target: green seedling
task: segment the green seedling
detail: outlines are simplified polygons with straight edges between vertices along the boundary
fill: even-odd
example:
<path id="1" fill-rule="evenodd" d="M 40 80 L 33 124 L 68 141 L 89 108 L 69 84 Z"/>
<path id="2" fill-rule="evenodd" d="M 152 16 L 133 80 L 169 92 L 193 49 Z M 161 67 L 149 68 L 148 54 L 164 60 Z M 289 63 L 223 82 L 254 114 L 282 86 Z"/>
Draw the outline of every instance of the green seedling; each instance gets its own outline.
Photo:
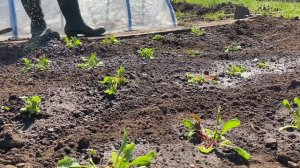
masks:
<path id="1" fill-rule="evenodd" d="M 1 109 L 6 112 L 8 112 L 12 110 L 13 109 L 7 106 L 1 106 Z"/>
<path id="2" fill-rule="evenodd" d="M 231 65 L 226 69 L 226 73 L 232 76 L 239 76 L 243 73 L 247 71 L 247 69 L 241 65 Z"/>
<path id="3" fill-rule="evenodd" d="M 145 155 L 141 156 L 140 156 L 134 159 L 133 156 L 135 145 L 134 143 L 128 143 L 128 134 L 125 130 L 121 146 L 119 150 L 119 151 L 112 152 L 112 165 L 111 165 L 106 168 L 121 168 L 140 167 L 145 167 L 150 165 L 152 161 L 156 158 L 157 155 L 156 152 L 152 151 Z"/>
<path id="4" fill-rule="evenodd" d="M 191 28 L 192 35 L 193 34 L 197 36 L 205 36 L 206 35 L 206 31 L 205 33 L 204 29 L 198 27 L 195 27 Z"/>
<path id="5" fill-rule="evenodd" d="M 88 149 L 88 152 L 90 156 L 96 156 L 97 154 L 97 150 L 95 149 Z"/>
<path id="6" fill-rule="evenodd" d="M 240 121 L 236 118 L 227 121 L 223 123 L 222 122 L 221 113 L 221 109 L 219 106 L 217 109 L 217 119 L 215 127 L 213 130 L 204 128 L 201 128 L 202 131 L 201 134 L 205 135 L 205 138 L 201 145 L 197 147 L 200 152 L 204 154 L 208 154 L 212 152 L 217 148 L 220 147 L 224 147 L 232 149 L 234 151 L 245 159 L 248 160 L 252 157 L 251 156 L 247 151 L 240 147 L 235 145 L 229 140 L 225 137 L 225 134 L 229 132 L 231 130 L 240 126 Z M 218 128 L 223 128 L 221 129 Z"/>
<path id="7" fill-rule="evenodd" d="M 205 77 L 202 75 L 198 74 L 186 73 L 185 76 L 188 82 L 188 83 L 193 84 L 201 84 L 205 82 L 206 82 Z"/>
<path id="8" fill-rule="evenodd" d="M 25 104 L 25 108 L 24 106 L 20 111 L 28 114 L 29 118 L 30 118 L 34 115 L 35 115 L 41 111 L 41 107 L 40 109 L 39 105 L 41 101 L 41 97 L 36 95 L 35 96 L 25 97 L 21 97 L 24 101 L 26 105 Z"/>
<path id="9" fill-rule="evenodd" d="M 153 59 L 154 57 L 155 49 L 151 48 L 141 48 L 137 51 L 140 56 L 144 58 Z"/>
<path id="10" fill-rule="evenodd" d="M 33 69 L 35 66 L 32 62 L 31 64 L 31 62 L 28 58 L 24 58 L 23 61 L 24 61 L 24 65 L 25 65 L 21 70 L 22 73 L 26 73 Z"/>
<path id="11" fill-rule="evenodd" d="M 225 47 L 225 51 L 226 53 L 238 51 L 242 49 L 243 48 L 239 45 L 235 43 L 230 44 L 229 46 Z"/>
<path id="12" fill-rule="evenodd" d="M 82 45 L 82 42 L 76 37 L 71 37 L 71 38 L 70 40 L 67 36 L 65 39 L 65 43 L 67 43 L 64 45 L 68 48 L 75 48 Z"/>
<path id="13" fill-rule="evenodd" d="M 99 82 L 103 85 L 107 86 L 108 89 L 104 91 L 105 94 L 110 95 L 115 95 L 117 92 L 118 87 L 122 86 L 128 83 L 127 79 L 124 77 L 125 69 L 124 67 L 120 67 L 117 72 L 117 75 L 115 76 L 107 76 L 101 81 Z"/>
<path id="14" fill-rule="evenodd" d="M 43 71 L 47 70 L 51 65 L 52 63 L 52 61 L 47 58 L 43 57 L 42 57 L 37 60 L 37 64 L 35 66 L 38 70 Z"/>
<path id="15" fill-rule="evenodd" d="M 257 65 L 260 69 L 270 69 L 273 67 L 270 65 L 271 64 L 265 61 L 261 61 L 263 62 L 258 62 Z"/>
<path id="16" fill-rule="evenodd" d="M 300 131 L 300 99 L 299 97 L 295 97 L 294 100 L 294 104 L 296 104 L 297 108 L 292 108 L 291 104 L 287 99 L 283 100 L 283 102 L 282 103 L 285 108 L 289 110 L 292 115 L 293 120 L 291 124 L 292 125 L 289 125 L 279 128 L 280 131 L 290 128 L 297 129 Z"/>
<path id="17" fill-rule="evenodd" d="M 77 64 L 77 67 L 80 68 L 84 68 L 90 70 L 97 67 L 103 66 L 103 62 L 101 61 L 97 58 L 97 54 L 96 53 L 92 53 L 90 57 L 91 58 L 87 58 L 89 59 L 83 57 L 81 58 L 83 62 L 86 62 L 82 64 Z"/>
<path id="18" fill-rule="evenodd" d="M 202 125 L 202 121 L 200 117 L 198 115 L 194 114 L 191 115 L 192 119 L 193 120 L 187 119 L 183 119 L 183 124 L 188 131 L 188 138 L 189 140 L 196 139 L 200 140 L 201 142 L 205 141 L 208 137 Z"/>
<path id="19" fill-rule="evenodd" d="M 202 53 L 198 50 L 192 49 L 188 49 L 187 51 L 186 49 L 186 54 L 193 57 L 196 56 L 200 55 Z"/>
<path id="20" fill-rule="evenodd" d="M 112 36 L 106 37 L 106 38 L 102 40 L 101 44 L 106 45 L 111 45 L 120 44 L 120 42 L 116 37 L 115 35 L 110 35 Z"/>
<path id="21" fill-rule="evenodd" d="M 89 160 L 89 163 L 87 165 L 83 165 L 79 164 L 79 163 L 76 159 L 68 157 L 69 156 L 65 156 L 64 158 L 58 161 L 57 166 L 58 164 L 57 168 L 98 168 L 94 163 L 91 157 Z"/>
<path id="22" fill-rule="evenodd" d="M 161 41 L 165 38 L 161 35 L 157 34 L 158 35 L 154 35 L 152 38 L 153 40 L 160 41 Z"/>

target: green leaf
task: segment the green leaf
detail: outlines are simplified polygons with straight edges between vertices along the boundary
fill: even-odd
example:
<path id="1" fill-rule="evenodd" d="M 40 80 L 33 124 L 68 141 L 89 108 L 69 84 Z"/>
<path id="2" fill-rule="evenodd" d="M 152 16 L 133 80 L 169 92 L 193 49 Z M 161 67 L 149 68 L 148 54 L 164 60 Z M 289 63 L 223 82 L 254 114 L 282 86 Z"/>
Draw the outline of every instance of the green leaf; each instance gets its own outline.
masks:
<path id="1" fill-rule="evenodd" d="M 211 146 L 207 148 L 203 145 L 201 145 L 197 147 L 200 152 L 206 154 L 210 153 L 215 149 Z"/>
<path id="2" fill-rule="evenodd" d="M 217 125 L 220 125 L 222 121 L 221 112 L 221 108 L 222 107 L 218 106 L 217 111 Z"/>
<path id="3" fill-rule="evenodd" d="M 240 126 L 240 121 L 236 118 L 234 119 L 233 119 L 226 121 L 221 132 L 221 135 L 224 135 L 225 134 L 232 129 Z"/>
<path id="4" fill-rule="evenodd" d="M 247 151 L 240 147 L 235 147 L 232 149 L 245 159 L 248 160 L 252 157 L 251 156 Z"/>
<path id="5" fill-rule="evenodd" d="M 291 110 L 291 106 L 289 101 L 286 99 L 282 101 L 282 105 L 286 108 L 290 110 Z"/>
<path id="6" fill-rule="evenodd" d="M 298 106 L 299 109 L 300 107 L 300 98 L 299 97 L 295 97 L 294 99 L 294 103 Z"/>
<path id="7" fill-rule="evenodd" d="M 143 156 L 138 157 L 130 163 L 131 165 L 140 166 L 146 166 L 150 164 L 152 160 L 156 158 L 157 155 L 156 152 L 152 151 L 153 152 L 150 152 L 147 154 Z"/>
<path id="8" fill-rule="evenodd" d="M 223 141 L 218 145 L 222 146 L 231 147 L 232 143 L 232 142 L 226 139 L 226 140 Z"/>
<path id="9" fill-rule="evenodd" d="M 195 123 L 190 120 L 186 119 L 183 119 L 183 125 L 188 129 L 194 129 L 195 125 Z"/>
<path id="10" fill-rule="evenodd" d="M 56 168 L 66 168 L 77 167 L 81 167 L 80 165 L 76 160 L 76 159 L 65 156 L 64 158 L 58 161 L 58 167 Z"/>
<path id="11" fill-rule="evenodd" d="M 133 143 L 126 145 L 123 152 L 125 157 L 127 161 L 131 161 L 132 159 L 133 152 L 135 145 L 136 144 Z"/>
<path id="12" fill-rule="evenodd" d="M 119 77 L 123 76 L 125 72 L 125 68 L 122 66 L 118 69 L 117 74 Z"/>
<path id="13" fill-rule="evenodd" d="M 2 110 L 7 112 L 12 110 L 10 107 L 6 106 L 1 106 L 1 108 Z"/>

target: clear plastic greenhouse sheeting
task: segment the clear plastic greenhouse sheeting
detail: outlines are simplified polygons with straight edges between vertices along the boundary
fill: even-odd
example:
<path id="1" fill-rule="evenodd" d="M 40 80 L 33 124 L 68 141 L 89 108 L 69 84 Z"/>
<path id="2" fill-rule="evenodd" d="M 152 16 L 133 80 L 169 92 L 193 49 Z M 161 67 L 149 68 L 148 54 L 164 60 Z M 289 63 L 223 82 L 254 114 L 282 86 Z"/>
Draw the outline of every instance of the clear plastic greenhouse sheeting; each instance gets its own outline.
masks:
<path id="1" fill-rule="evenodd" d="M 169 0 L 79 0 L 80 7 L 82 16 L 87 24 L 88 25 L 94 28 L 101 26 L 105 26 L 108 33 L 120 32 L 134 30 L 142 30 L 161 29 L 172 28 L 177 26 L 175 14 L 171 4 Z M 20 0 L 0 0 L 0 30 L 11 27 L 15 30 L 14 31 L 4 35 L 0 35 L 0 39 L 3 39 L 13 37 L 21 38 L 30 36 L 30 21 L 24 9 Z M 61 13 L 56 0 L 42 0 L 42 7 L 45 14 L 45 19 L 49 28 L 58 31 L 62 33 L 64 27 L 65 21 Z"/>

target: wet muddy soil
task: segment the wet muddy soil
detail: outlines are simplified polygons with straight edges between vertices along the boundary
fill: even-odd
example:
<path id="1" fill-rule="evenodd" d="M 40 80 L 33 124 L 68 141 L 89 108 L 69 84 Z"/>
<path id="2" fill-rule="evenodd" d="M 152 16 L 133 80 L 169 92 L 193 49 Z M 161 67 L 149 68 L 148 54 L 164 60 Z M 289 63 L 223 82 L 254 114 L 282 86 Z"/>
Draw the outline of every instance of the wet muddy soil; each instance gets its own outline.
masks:
<path id="1" fill-rule="evenodd" d="M 122 137 L 122 132 L 125 128 L 129 132 L 130 140 L 137 144 L 137 155 L 152 150 L 158 152 L 158 157 L 150 167 L 160 168 L 217 167 L 248 167 L 267 168 L 300 166 L 300 132 L 295 130 L 279 132 L 278 128 L 291 123 L 290 113 L 282 108 L 281 101 L 286 98 L 290 100 L 300 95 L 300 21 L 287 20 L 259 17 L 254 20 L 238 21 L 231 25 L 206 28 L 207 35 L 198 38 L 190 32 L 164 35 L 164 41 L 154 41 L 151 36 L 143 36 L 126 39 L 121 39 L 121 45 L 103 46 L 99 40 L 82 40 L 83 46 L 76 49 L 67 49 L 62 42 L 54 42 L 50 47 L 39 49 L 26 55 L 20 52 L 14 57 L 0 56 L 0 105 L 10 106 L 12 110 L 8 112 L 0 111 L 0 167 L 24 167 L 45 168 L 55 167 L 57 161 L 67 155 L 87 162 L 87 149 L 93 148 L 98 150 L 99 166 L 104 167 L 110 159 L 110 152 L 119 148 Z M 205 126 L 212 126 L 215 121 L 215 113 L 218 105 L 222 106 L 222 115 L 225 120 L 236 117 L 241 120 L 241 126 L 228 134 L 228 138 L 251 153 L 252 157 L 251 161 L 246 161 L 231 151 L 220 149 L 210 155 L 201 154 L 196 148 L 197 144 L 187 141 L 187 131 L 183 128 L 182 119 L 193 113 L 200 115 Z M 120 88 L 115 97 L 108 97 L 103 94 L 105 88 L 99 82 L 105 75 L 114 75 L 119 66 L 124 66 L 126 71 L 125 76 L 129 81 L 127 85 Z M 33 60 L 44 55 L 53 61 L 53 65 L 47 72 L 32 71 L 26 74 L 19 73 L 23 65 L 20 55 Z M 42 96 L 41 113 L 32 120 L 19 113 L 24 104 L 19 97 L 37 95 Z M 79 57 L 87 57 L 95 51 L 105 65 L 89 71 L 76 68 L 76 64 L 81 62 Z M 187 72 L 216 75 L 220 82 L 200 85 L 187 83 L 185 76 Z M 244 77 L 231 77 L 224 73 L 227 66 L 233 64 L 244 65 L 248 71 Z M 154 59 L 145 59 L 138 56 L 137 51 L 141 47 L 154 47 L 156 51 Z M 232 43 L 237 43 L 243 48 L 239 51 L 226 53 L 224 48 Z M 186 54 L 186 49 L 196 49 L 201 52 L 198 56 L 190 56 Z M 256 63 L 261 61 L 266 61 L 270 66 L 266 69 L 259 69 Z M 2 44 L 1 47 L 21 49 L 23 45 L 9 46 Z"/>

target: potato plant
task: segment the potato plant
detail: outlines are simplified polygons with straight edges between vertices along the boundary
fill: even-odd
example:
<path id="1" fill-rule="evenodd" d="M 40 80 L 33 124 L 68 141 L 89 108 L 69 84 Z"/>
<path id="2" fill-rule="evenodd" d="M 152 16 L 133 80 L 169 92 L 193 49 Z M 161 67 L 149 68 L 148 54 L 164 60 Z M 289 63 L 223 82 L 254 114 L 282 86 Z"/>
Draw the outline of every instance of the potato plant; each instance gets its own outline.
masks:
<path id="1" fill-rule="evenodd" d="M 229 148 L 236 152 L 236 153 L 244 158 L 244 159 L 248 160 L 252 157 L 251 156 L 247 151 L 240 147 L 235 145 L 229 140 L 225 137 L 225 134 L 229 132 L 231 130 L 240 126 L 240 121 L 236 118 L 227 121 L 223 123 L 222 122 L 221 114 L 220 110 L 221 111 L 220 107 L 218 107 L 217 112 L 217 119 L 216 124 L 214 129 L 209 129 L 205 128 L 202 126 L 200 117 L 192 117 L 197 121 L 195 122 L 191 120 L 185 119 L 183 121 L 184 126 L 189 130 L 189 139 L 193 138 L 196 134 L 199 137 L 202 143 L 197 147 L 200 152 L 204 154 L 208 154 L 212 152 L 217 148 L 222 147 Z M 223 129 L 218 129 L 221 127 Z"/>
<path id="2" fill-rule="evenodd" d="M 110 95 L 115 95 L 117 93 L 117 89 L 121 86 L 122 86 L 128 83 L 127 79 L 124 77 L 125 69 L 124 67 L 120 67 L 117 71 L 117 75 L 115 76 L 107 76 L 101 81 L 99 82 L 103 85 L 107 86 L 107 88 L 104 92 L 105 94 Z"/>
<path id="3" fill-rule="evenodd" d="M 242 49 L 243 48 L 239 45 L 235 43 L 230 44 L 229 46 L 225 47 L 225 51 L 226 53 L 238 51 Z"/>
<path id="4" fill-rule="evenodd" d="M 239 76 L 243 73 L 247 71 L 247 69 L 241 65 L 229 65 L 231 66 L 227 67 L 226 72 L 228 75 L 233 76 Z"/>
<path id="5" fill-rule="evenodd" d="M 34 95 L 36 96 L 25 97 L 21 97 L 25 103 L 26 104 L 23 108 L 22 107 L 20 111 L 28 114 L 29 119 L 30 118 L 34 115 L 35 115 L 41 111 L 41 107 L 40 109 L 39 104 L 40 104 L 42 99 L 41 98 L 40 96 Z"/>
<path id="6" fill-rule="evenodd" d="M 88 59 L 84 57 L 81 58 L 81 60 L 85 63 L 79 64 L 77 64 L 78 69 L 79 68 L 83 68 L 89 70 L 90 70 L 97 67 L 103 66 L 103 62 L 101 61 L 97 58 L 97 54 L 96 53 L 92 53 L 90 57 Z"/>
<path id="7" fill-rule="evenodd" d="M 279 129 L 280 131 L 290 128 L 296 129 L 300 131 L 300 99 L 299 97 L 295 97 L 294 100 L 294 105 L 295 103 L 297 107 L 295 108 L 292 107 L 290 102 L 287 99 L 283 100 L 283 102 L 282 103 L 285 108 L 289 110 L 292 115 L 292 123 L 289 125 L 282 127 Z"/>
<path id="8" fill-rule="evenodd" d="M 204 31 L 205 30 L 199 27 L 195 27 L 191 28 L 192 35 L 193 34 L 200 37 L 203 36 L 207 35 L 206 34 L 206 32 Z"/>
<path id="9" fill-rule="evenodd" d="M 82 45 L 82 42 L 76 37 L 71 37 L 70 40 L 67 36 L 65 39 L 65 46 L 68 48 L 72 48 L 70 49 L 78 47 Z"/>
<path id="10" fill-rule="evenodd" d="M 116 37 L 115 35 L 110 35 L 112 36 L 106 37 L 106 38 L 102 40 L 101 44 L 106 45 L 113 45 L 120 44 L 120 42 Z"/>
<path id="11" fill-rule="evenodd" d="M 153 48 L 141 48 L 137 51 L 138 53 L 141 57 L 149 59 L 153 59 L 154 57 L 155 49 Z"/>

